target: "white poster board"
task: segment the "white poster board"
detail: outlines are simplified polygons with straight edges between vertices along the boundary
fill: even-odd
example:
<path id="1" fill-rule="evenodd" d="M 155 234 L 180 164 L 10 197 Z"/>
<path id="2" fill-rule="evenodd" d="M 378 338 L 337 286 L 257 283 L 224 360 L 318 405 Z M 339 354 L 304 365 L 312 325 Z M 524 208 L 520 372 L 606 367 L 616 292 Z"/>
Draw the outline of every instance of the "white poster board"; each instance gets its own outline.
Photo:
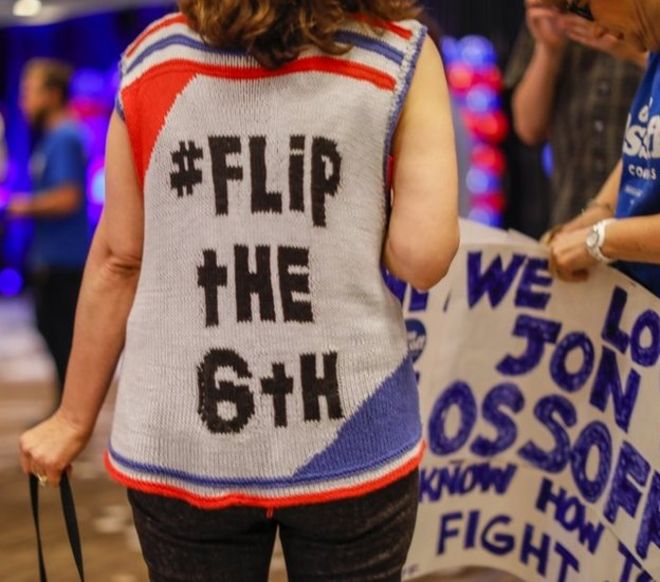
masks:
<path id="1" fill-rule="evenodd" d="M 660 300 L 613 269 L 598 268 L 587 284 L 570 285 L 549 278 L 546 250 L 522 237 L 464 223 L 462 248 L 447 278 L 429 294 L 418 293 L 401 284 L 391 284 L 406 310 L 409 339 L 419 376 L 425 436 L 428 446 L 421 470 L 419 520 L 405 575 L 408 579 L 446 568 L 473 566 L 497 568 L 527 580 L 643 582 L 660 578 Z"/>

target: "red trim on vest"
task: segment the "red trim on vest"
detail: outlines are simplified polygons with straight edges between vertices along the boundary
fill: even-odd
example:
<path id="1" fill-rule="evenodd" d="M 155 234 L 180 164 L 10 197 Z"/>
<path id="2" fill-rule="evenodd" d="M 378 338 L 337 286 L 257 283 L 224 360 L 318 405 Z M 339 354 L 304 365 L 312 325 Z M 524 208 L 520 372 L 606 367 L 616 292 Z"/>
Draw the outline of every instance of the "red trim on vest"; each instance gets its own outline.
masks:
<path id="1" fill-rule="evenodd" d="M 370 83 L 380 89 L 394 91 L 396 87 L 396 80 L 391 76 L 367 65 L 325 56 L 317 56 L 299 59 L 272 71 L 261 67 L 243 67 L 205 64 L 183 59 L 169 60 L 150 69 L 122 92 L 122 97 L 128 130 L 132 145 L 138 179 L 143 187 L 146 172 L 155 146 L 168 114 L 178 96 L 195 76 L 201 75 L 232 80 L 260 80 L 285 76 L 291 74 L 320 72 L 334 74 Z M 148 106 L 148 110 L 141 111 L 141 102 Z"/>
<path id="2" fill-rule="evenodd" d="M 127 87 L 122 94 L 127 127 L 132 147 L 136 172 L 141 186 L 143 186 L 146 173 L 157 140 L 163 128 L 166 119 L 178 96 L 193 78 L 196 73 L 190 69 L 168 71 L 168 75 L 153 79 L 149 87 L 148 95 L 144 95 L 144 87 L 141 79 Z M 143 102 L 148 109 L 143 110 L 141 106 Z M 149 78 L 149 73 L 143 79 Z"/>
<path id="3" fill-rule="evenodd" d="M 257 507 L 267 509 L 276 509 L 286 507 L 324 503 L 363 496 L 386 487 L 403 478 L 419 467 L 426 448 L 422 446 L 419 454 L 402 466 L 388 474 L 371 482 L 353 487 L 346 487 L 322 493 L 276 498 L 269 498 L 239 494 L 216 497 L 208 497 L 197 495 L 180 488 L 134 479 L 124 474 L 113 465 L 108 451 L 105 452 L 104 461 L 106 469 L 111 477 L 125 487 L 150 494 L 179 499 L 199 508 L 209 510 L 221 509 L 233 506 L 242 506 Z"/>
<path id="4" fill-rule="evenodd" d="M 410 30 L 391 21 L 387 21 L 370 15 L 362 14 L 357 14 L 352 16 L 356 21 L 361 22 L 389 31 L 403 39 L 408 41 L 412 38 L 414 33 Z"/>
<path id="5" fill-rule="evenodd" d="M 175 24 L 189 24 L 186 16 L 178 12 L 177 14 L 167 17 L 149 27 L 139 35 L 129 47 L 125 53 L 126 57 L 130 58 L 150 36 L 163 29 Z"/>
<path id="6" fill-rule="evenodd" d="M 368 82 L 383 90 L 395 91 L 396 85 L 396 79 L 392 76 L 370 66 L 343 59 L 325 56 L 302 57 L 277 69 L 270 70 L 261 67 L 249 66 L 242 67 L 236 66 L 202 64 L 198 62 L 184 59 L 174 59 L 153 67 L 144 77 L 148 77 L 152 74 L 159 74 L 163 69 L 170 70 L 193 69 L 196 74 L 233 80 L 260 80 L 280 77 L 292 74 L 303 73 L 324 72 Z"/>

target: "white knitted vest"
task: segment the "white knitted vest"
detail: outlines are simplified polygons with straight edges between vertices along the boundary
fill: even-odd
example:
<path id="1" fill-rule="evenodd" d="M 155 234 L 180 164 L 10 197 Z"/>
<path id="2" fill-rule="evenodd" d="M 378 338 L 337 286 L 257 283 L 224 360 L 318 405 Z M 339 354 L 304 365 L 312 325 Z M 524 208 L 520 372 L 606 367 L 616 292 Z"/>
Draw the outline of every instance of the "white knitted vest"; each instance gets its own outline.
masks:
<path id="1" fill-rule="evenodd" d="M 377 31 L 356 22 L 340 33 L 339 40 L 356 45 L 348 54 L 336 58 L 311 50 L 280 70 L 268 71 L 244 54 L 221 52 L 206 46 L 178 14 L 153 24 L 125 53 L 118 111 L 126 121 L 144 194 L 145 234 L 142 272 L 130 317 L 113 431 L 105 463 L 112 476 L 131 488 L 180 498 L 202 508 L 218 508 L 236 504 L 276 507 L 354 497 L 384 486 L 417 467 L 423 447 L 416 380 L 407 349 L 401 308 L 381 277 L 381 256 L 387 224 L 386 168 L 391 141 L 426 31 L 418 22 L 380 23 Z"/>

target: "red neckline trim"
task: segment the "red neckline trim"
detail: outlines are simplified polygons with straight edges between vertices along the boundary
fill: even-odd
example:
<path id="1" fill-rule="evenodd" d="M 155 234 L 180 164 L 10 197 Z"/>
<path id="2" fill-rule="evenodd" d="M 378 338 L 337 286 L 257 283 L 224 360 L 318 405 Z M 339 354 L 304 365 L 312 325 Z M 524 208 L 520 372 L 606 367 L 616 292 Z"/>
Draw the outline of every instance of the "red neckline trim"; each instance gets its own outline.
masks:
<path id="1" fill-rule="evenodd" d="M 362 14 L 356 14 L 352 16 L 356 21 L 365 23 L 391 32 L 405 40 L 410 40 L 414 32 L 394 22 L 384 20 L 370 15 Z"/>
<path id="2" fill-rule="evenodd" d="M 141 33 L 129 47 L 126 51 L 126 57 L 131 57 L 150 36 L 163 29 L 175 24 L 187 24 L 188 22 L 186 16 L 181 13 L 178 13 L 164 18 L 153 24 Z"/>
<path id="3" fill-rule="evenodd" d="M 191 71 L 196 75 L 200 74 L 212 77 L 241 80 L 259 80 L 284 76 L 291 74 L 302 73 L 325 72 L 369 82 L 380 89 L 392 91 L 396 90 L 396 79 L 390 75 L 367 65 L 329 56 L 313 56 L 299 59 L 272 70 L 261 67 L 218 65 L 205 64 L 185 59 L 173 59 L 153 67 L 137 80 L 138 83 L 152 76 L 156 76 L 165 71 Z"/>

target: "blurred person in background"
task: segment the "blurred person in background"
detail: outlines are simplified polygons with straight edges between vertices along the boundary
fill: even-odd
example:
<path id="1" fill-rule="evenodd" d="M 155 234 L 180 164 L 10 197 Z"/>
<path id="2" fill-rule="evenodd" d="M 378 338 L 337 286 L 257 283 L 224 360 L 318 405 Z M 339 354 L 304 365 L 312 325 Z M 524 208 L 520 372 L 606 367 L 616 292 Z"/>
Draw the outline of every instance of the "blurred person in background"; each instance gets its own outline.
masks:
<path id="1" fill-rule="evenodd" d="M 589 32 L 590 23 L 576 15 L 553 10 L 535 0 L 526 0 L 526 24 L 521 32 L 507 69 L 506 84 L 513 91 L 512 108 L 515 131 L 522 142 L 529 146 L 539 146 L 549 140 L 553 159 L 548 228 L 567 222 L 585 207 L 598 191 L 620 157 L 621 138 L 631 102 L 646 66 L 647 53 L 611 35 L 596 39 Z M 589 47 L 582 44 L 588 37 Z"/>
<path id="2" fill-rule="evenodd" d="M 556 275 L 567 281 L 582 281 L 588 278 L 590 269 L 599 263 L 608 264 L 615 263 L 618 268 L 660 297 L 660 0 L 593 0 L 581 2 L 567 2 L 559 0 L 546 0 L 546 4 L 559 11 L 570 9 L 580 14 L 584 19 L 595 22 L 592 32 L 596 43 L 607 35 L 631 45 L 639 51 L 651 51 L 647 73 L 632 104 L 623 141 L 623 154 L 614 171 L 588 209 L 557 232 L 551 241 L 551 268 Z"/>
<path id="3" fill-rule="evenodd" d="M 13 196 L 8 207 L 9 217 L 34 220 L 34 235 L 30 255 L 30 265 L 34 296 L 37 326 L 55 363 L 57 378 L 57 404 L 60 400 L 72 344 L 76 305 L 82 280 L 83 269 L 90 245 L 90 232 L 86 200 L 87 159 L 83 129 L 71 117 L 68 109 L 72 71 L 67 64 L 54 60 L 39 59 L 29 62 L 23 73 L 21 88 L 21 109 L 39 139 L 31 159 L 32 193 Z"/>

